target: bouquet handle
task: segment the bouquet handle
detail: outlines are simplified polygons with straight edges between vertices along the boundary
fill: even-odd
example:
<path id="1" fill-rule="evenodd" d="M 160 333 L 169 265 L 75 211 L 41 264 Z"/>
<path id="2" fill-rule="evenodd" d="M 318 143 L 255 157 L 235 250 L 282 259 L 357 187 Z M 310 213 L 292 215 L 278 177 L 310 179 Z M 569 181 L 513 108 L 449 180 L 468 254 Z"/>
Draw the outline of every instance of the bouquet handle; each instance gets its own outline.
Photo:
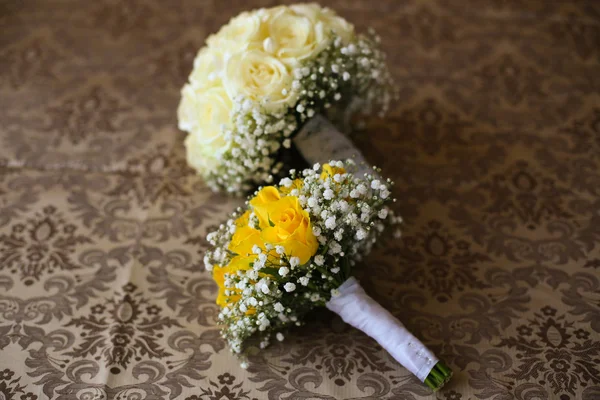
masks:
<path id="1" fill-rule="evenodd" d="M 356 164 L 356 169 L 355 174 L 360 177 L 364 173 L 377 174 L 369 165 L 361 153 L 347 136 L 342 133 L 330 122 L 324 117 L 320 115 L 316 115 L 305 123 L 303 127 L 293 139 L 294 144 L 300 153 L 310 166 L 318 162 L 327 162 L 330 160 L 340 160 L 353 159 Z"/>
<path id="2" fill-rule="evenodd" d="M 441 388 L 450 378 L 452 374 L 451 370 L 414 336 L 405 327 L 402 323 L 367 294 L 355 278 L 351 277 L 339 287 L 339 295 L 332 298 L 326 305 L 328 309 L 341 316 L 345 322 L 362 331 L 377 341 L 396 360 L 411 372 L 420 380 L 434 390 Z"/>

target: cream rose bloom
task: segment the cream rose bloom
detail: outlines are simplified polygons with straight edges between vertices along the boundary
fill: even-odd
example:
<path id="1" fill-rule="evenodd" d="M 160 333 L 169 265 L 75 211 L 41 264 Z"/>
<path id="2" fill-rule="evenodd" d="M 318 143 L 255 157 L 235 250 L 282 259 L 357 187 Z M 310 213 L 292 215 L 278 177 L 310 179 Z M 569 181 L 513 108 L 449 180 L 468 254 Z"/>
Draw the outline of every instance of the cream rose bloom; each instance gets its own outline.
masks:
<path id="1" fill-rule="evenodd" d="M 335 12 L 325 7 L 319 15 L 319 20 L 323 22 L 327 28 L 341 38 L 344 43 L 348 43 L 354 36 L 354 26 L 342 17 L 338 16 Z"/>
<path id="2" fill-rule="evenodd" d="M 182 91 L 182 99 L 178 109 L 179 129 L 190 132 L 185 142 L 188 162 L 201 173 L 213 172 L 218 165 L 221 157 L 231 146 L 231 140 L 227 138 L 223 131 L 231 125 L 231 116 L 232 102 L 223 87 L 217 86 L 202 90 L 195 89 L 189 85 L 185 85 Z"/>
<path id="3" fill-rule="evenodd" d="M 207 40 L 208 46 L 213 49 L 217 49 L 226 55 L 226 58 L 236 53 L 247 50 L 261 48 L 262 43 L 266 36 L 266 30 L 259 13 L 255 11 L 253 12 L 244 12 L 230 20 L 228 24 L 222 27 L 216 35 L 211 35 Z"/>
<path id="4" fill-rule="evenodd" d="M 232 56 L 228 61 L 225 73 L 224 86 L 231 99 L 235 99 L 238 95 L 242 95 L 254 101 L 261 102 L 269 112 L 275 110 L 291 101 L 291 89 L 292 77 L 284 64 L 276 58 L 260 50 L 251 50 Z"/>
<path id="5" fill-rule="evenodd" d="M 323 8 L 316 3 L 302 3 L 300 4 L 294 4 L 289 6 L 290 9 L 296 13 L 308 17 L 313 23 L 317 23 L 323 10 Z"/>
<path id="6" fill-rule="evenodd" d="M 214 49 L 203 47 L 194 60 L 193 70 L 189 78 L 189 80 L 192 86 L 197 89 L 201 89 L 221 85 L 221 81 L 224 69 L 225 69 L 225 55 L 218 49 Z"/>
<path id="7" fill-rule="evenodd" d="M 297 5 L 293 8 L 289 7 L 279 7 L 269 10 L 269 15 L 266 22 L 267 26 L 268 38 L 269 44 L 263 43 L 265 50 L 271 52 L 282 61 L 287 64 L 293 66 L 297 65 L 301 61 L 314 56 L 328 46 L 330 37 L 327 30 L 323 22 L 318 19 L 318 12 L 313 5 Z"/>
<path id="8" fill-rule="evenodd" d="M 301 4 L 291 5 L 290 8 L 297 13 L 307 17 L 315 24 L 322 22 L 325 27 L 327 36 L 331 32 L 332 32 L 341 37 L 345 43 L 349 42 L 354 36 L 354 26 L 346 20 L 338 15 L 332 10 L 328 8 L 324 8 L 315 3 L 309 3 L 307 4 Z"/>

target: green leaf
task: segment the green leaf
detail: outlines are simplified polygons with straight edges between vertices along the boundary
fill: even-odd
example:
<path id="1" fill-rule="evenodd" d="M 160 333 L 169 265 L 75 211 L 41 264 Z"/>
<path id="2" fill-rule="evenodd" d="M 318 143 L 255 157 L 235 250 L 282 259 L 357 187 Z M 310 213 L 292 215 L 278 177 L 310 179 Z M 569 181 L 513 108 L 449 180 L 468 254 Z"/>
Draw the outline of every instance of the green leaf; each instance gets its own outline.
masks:
<path id="1" fill-rule="evenodd" d="M 278 277 L 278 269 L 270 267 L 264 267 L 259 270 L 259 273 L 263 273 L 271 275 L 275 277 Z"/>
<path id="2" fill-rule="evenodd" d="M 351 275 L 351 269 L 349 261 L 347 257 L 343 257 L 342 260 L 341 265 L 342 263 L 342 270 L 344 275 L 344 279 L 348 279 Z"/>
<path id="3" fill-rule="evenodd" d="M 274 227 L 275 225 L 271 220 L 269 215 L 267 215 L 268 219 L 268 222 L 271 227 Z"/>

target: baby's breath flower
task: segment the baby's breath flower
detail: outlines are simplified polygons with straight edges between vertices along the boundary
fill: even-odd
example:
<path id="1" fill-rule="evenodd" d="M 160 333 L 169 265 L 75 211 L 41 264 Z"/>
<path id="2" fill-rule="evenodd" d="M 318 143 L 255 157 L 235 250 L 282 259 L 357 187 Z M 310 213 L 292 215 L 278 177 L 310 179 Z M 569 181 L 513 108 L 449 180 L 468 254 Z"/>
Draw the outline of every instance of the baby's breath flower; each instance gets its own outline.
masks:
<path id="1" fill-rule="evenodd" d="M 361 228 L 362 229 L 357 230 L 355 236 L 357 240 L 362 240 L 366 238 L 367 234 L 365 230 Z"/>
<path id="2" fill-rule="evenodd" d="M 292 292 L 296 289 L 296 285 L 294 283 L 290 282 L 289 282 L 284 285 L 284 289 L 288 292 Z"/>
<path id="3" fill-rule="evenodd" d="M 334 234 L 334 236 L 337 241 L 341 241 L 343 238 L 343 233 L 344 233 L 343 229 L 338 229 Z"/>
<path id="4" fill-rule="evenodd" d="M 342 252 L 342 248 L 340 244 L 339 243 L 334 241 L 334 242 L 331 243 L 329 249 L 329 254 L 330 254 L 334 255 Z"/>
<path id="5" fill-rule="evenodd" d="M 337 225 L 335 216 L 331 216 L 327 218 L 325 222 L 325 226 L 329 229 L 334 229 Z"/>
<path id="6" fill-rule="evenodd" d="M 309 278 L 306 276 L 304 276 L 299 278 L 299 283 L 303 286 L 307 286 L 309 282 Z"/>
<path id="7" fill-rule="evenodd" d="M 205 269 L 210 272 L 211 271 L 213 270 L 213 266 L 210 262 L 209 256 L 207 255 L 205 255 L 203 261 L 204 261 Z"/>
<path id="8" fill-rule="evenodd" d="M 287 178 L 283 178 L 280 182 L 280 185 L 286 187 L 290 188 L 292 184 L 292 180 L 291 179 L 286 177 Z"/>

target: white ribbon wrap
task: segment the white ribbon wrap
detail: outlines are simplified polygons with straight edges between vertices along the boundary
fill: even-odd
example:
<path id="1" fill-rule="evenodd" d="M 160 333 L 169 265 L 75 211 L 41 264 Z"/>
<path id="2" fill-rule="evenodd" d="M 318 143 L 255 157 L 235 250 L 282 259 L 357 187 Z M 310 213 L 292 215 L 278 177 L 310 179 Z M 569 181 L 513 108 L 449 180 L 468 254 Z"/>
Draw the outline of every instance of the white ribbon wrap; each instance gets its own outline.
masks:
<path id="1" fill-rule="evenodd" d="M 401 322 L 369 296 L 365 292 L 356 279 L 351 277 L 339 287 L 339 296 L 334 297 L 325 305 L 328 309 L 341 316 L 345 322 L 362 331 L 377 341 L 396 360 L 423 382 L 438 361 L 435 355 L 407 330 Z"/>
<path id="2" fill-rule="evenodd" d="M 403 324 L 394 317 L 369 296 L 365 292 L 356 279 L 350 278 L 339 287 L 340 295 L 332 298 L 326 305 L 328 309 L 340 315 L 345 322 L 362 331 L 374 339 L 400 363 L 423 382 L 438 361 L 434 354 L 406 329 Z M 362 155 L 349 138 L 340 132 L 324 117 L 317 115 L 307 122 L 297 135 L 293 139 L 295 146 L 309 164 L 328 162 L 330 160 L 345 160 L 351 158 L 355 161 L 357 168 L 356 173 L 360 175 L 367 173 L 377 176 L 377 172 L 370 168 Z"/>
<path id="3" fill-rule="evenodd" d="M 316 115 L 307 122 L 293 139 L 294 144 L 307 162 L 311 165 L 318 162 L 325 163 L 331 160 L 338 160 L 343 161 L 347 159 L 353 159 L 356 164 L 356 174 L 360 177 L 363 173 L 378 174 L 369 165 L 363 156 L 348 137 L 337 130 L 327 119 L 320 115 Z"/>

